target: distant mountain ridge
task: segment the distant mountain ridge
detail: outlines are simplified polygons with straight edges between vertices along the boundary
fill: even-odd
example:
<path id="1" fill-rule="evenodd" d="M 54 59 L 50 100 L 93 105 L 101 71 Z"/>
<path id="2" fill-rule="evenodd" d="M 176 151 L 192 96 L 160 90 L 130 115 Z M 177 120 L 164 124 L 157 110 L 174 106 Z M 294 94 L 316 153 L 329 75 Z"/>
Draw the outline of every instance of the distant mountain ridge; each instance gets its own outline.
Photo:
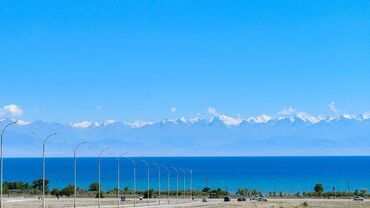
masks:
<path id="1" fill-rule="evenodd" d="M 57 132 L 58 136 L 48 144 L 48 156 L 69 156 L 70 148 L 63 141 L 73 144 L 82 141 L 88 141 L 88 146 L 80 150 L 81 156 L 95 156 L 97 151 L 101 148 L 107 146 L 111 147 L 110 155 L 113 156 L 125 151 L 133 155 L 172 156 L 220 156 L 233 155 L 237 156 L 244 155 L 307 155 L 370 155 L 370 114 L 366 113 L 358 115 L 347 114 L 331 116 L 313 116 L 307 113 L 289 109 L 274 116 L 264 114 L 259 116 L 245 118 L 235 117 L 214 113 L 208 118 L 195 117 L 171 119 L 167 119 L 156 122 L 140 121 L 128 122 L 108 120 L 103 122 L 86 121 L 66 124 L 39 120 L 30 122 L 19 120 L 16 126 L 11 127 L 5 136 L 5 155 L 13 157 L 28 157 L 40 155 L 40 142 L 30 134 L 31 130 L 44 136 L 52 132 Z M 11 120 L 3 119 L 0 123 L 1 127 Z"/>

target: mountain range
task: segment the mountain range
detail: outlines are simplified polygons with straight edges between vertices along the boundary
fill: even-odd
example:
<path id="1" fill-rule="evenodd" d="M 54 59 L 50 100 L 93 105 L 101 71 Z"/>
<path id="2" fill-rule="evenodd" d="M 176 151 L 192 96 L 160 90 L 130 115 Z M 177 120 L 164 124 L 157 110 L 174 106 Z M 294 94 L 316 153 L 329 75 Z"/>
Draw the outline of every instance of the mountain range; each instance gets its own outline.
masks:
<path id="1" fill-rule="evenodd" d="M 358 115 L 352 115 L 348 114 L 328 116 L 313 116 L 304 112 L 298 112 L 293 109 L 288 109 L 274 116 L 265 114 L 260 116 L 244 118 L 227 116 L 211 111 L 211 116 L 206 118 L 196 117 L 169 119 L 156 122 L 137 121 L 131 122 L 125 122 L 110 120 L 99 122 L 86 121 L 75 123 L 62 123 L 38 120 L 32 122 L 19 120 L 17 124 L 9 128 L 4 136 L 4 155 L 10 157 L 37 157 L 41 155 L 41 141 L 29 132 L 36 132 L 43 137 L 57 131 L 57 135 L 48 141 L 46 151 L 48 156 L 71 156 L 71 146 L 83 141 L 88 142 L 79 149 L 79 156 L 96 156 L 101 148 L 110 147 L 109 151 L 105 156 L 116 156 L 123 152 L 127 152 L 131 155 L 138 156 L 268 156 L 272 155 L 281 156 L 348 155 L 368 155 L 370 151 L 370 114 L 366 113 Z M 0 127 L 12 120 L 3 118 L 0 122 Z"/>

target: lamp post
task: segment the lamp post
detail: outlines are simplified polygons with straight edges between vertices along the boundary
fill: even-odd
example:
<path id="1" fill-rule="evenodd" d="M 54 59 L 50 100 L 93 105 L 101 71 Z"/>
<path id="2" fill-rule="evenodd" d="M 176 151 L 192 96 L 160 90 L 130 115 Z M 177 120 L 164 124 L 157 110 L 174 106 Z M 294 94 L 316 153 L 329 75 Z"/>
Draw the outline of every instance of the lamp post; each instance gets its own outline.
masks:
<path id="1" fill-rule="evenodd" d="M 160 167 L 157 163 L 153 162 L 152 162 L 158 169 L 158 194 L 159 202 L 158 202 L 160 206 L 161 200 L 161 171 Z"/>
<path id="2" fill-rule="evenodd" d="M 178 169 L 174 167 L 172 167 L 176 172 L 176 196 L 177 200 L 176 198 L 178 204 L 178 199 L 179 197 L 178 192 L 179 182 L 179 178 Z"/>
<path id="3" fill-rule="evenodd" d="M 168 188 L 167 193 L 168 204 L 170 204 L 170 171 L 168 167 L 163 165 L 161 166 L 164 167 L 167 171 L 167 180 L 168 178 L 167 185 L 167 190 Z"/>
<path id="4" fill-rule="evenodd" d="M 190 175 L 190 196 L 192 202 L 193 199 L 193 177 L 192 179 L 193 170 L 190 169 L 189 171 Z"/>
<path id="5" fill-rule="evenodd" d="M 46 204 L 45 203 L 45 150 L 46 144 L 49 138 L 57 134 L 55 133 L 53 133 L 49 135 L 44 139 L 34 132 L 30 132 L 39 138 L 42 142 L 42 158 L 43 156 L 42 163 L 42 208 L 45 208 Z"/>
<path id="6" fill-rule="evenodd" d="M 98 161 L 98 192 L 99 190 L 98 195 L 98 204 L 99 208 L 101 208 L 101 156 L 103 153 L 105 151 L 111 148 L 107 147 L 103 149 L 102 149 L 99 154 Z"/>
<path id="7" fill-rule="evenodd" d="M 136 206 L 136 195 L 135 197 L 136 193 L 136 166 L 134 160 L 128 157 L 124 157 L 127 159 L 131 161 L 133 166 L 133 192 L 134 202 L 134 206 Z"/>
<path id="8" fill-rule="evenodd" d="M 183 194 L 184 192 L 183 198 L 185 202 L 186 192 L 186 171 L 182 169 L 178 169 L 182 172 L 183 172 Z"/>
<path id="9" fill-rule="evenodd" d="M 145 163 L 147 167 L 147 203 L 149 206 L 150 191 L 150 168 L 148 162 L 142 159 L 140 160 Z"/>
<path id="10" fill-rule="evenodd" d="M 0 184 L 1 182 L 0 195 L 0 208 L 3 208 L 3 168 L 4 170 L 3 161 L 3 136 L 5 132 L 6 129 L 10 126 L 17 123 L 17 121 L 13 121 L 15 122 L 8 123 L 3 129 L 1 134 L 0 149 L 0 154 L 1 160 L 0 158 L 1 166 L 0 164 L 1 169 L 0 173 L 1 177 L 0 177 L 1 179 Z"/>
<path id="11" fill-rule="evenodd" d="M 76 204 L 77 192 L 77 156 L 76 158 L 77 149 L 78 149 L 80 145 L 87 143 L 88 142 L 82 142 L 78 144 L 73 148 L 72 146 L 74 161 L 74 206 L 72 207 L 76 208 Z"/>
<path id="12" fill-rule="evenodd" d="M 118 208 L 120 207 L 120 158 L 124 155 L 128 153 L 126 152 L 122 153 L 117 159 L 117 202 Z"/>

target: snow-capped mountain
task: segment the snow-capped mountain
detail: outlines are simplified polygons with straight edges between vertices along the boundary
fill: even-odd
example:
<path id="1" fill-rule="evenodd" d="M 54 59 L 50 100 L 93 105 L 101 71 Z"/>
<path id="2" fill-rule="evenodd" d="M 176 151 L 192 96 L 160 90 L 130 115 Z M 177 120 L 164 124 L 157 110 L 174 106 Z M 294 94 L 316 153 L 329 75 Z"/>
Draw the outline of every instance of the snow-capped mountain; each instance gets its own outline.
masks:
<path id="1" fill-rule="evenodd" d="M 287 109 L 275 115 L 264 114 L 245 118 L 228 116 L 213 112 L 211 117 L 184 117 L 153 122 L 149 121 L 138 121 L 128 122 L 109 120 L 101 122 L 87 121 L 66 124 L 39 120 L 33 121 L 19 120 L 17 124 L 8 129 L 4 136 L 5 154 L 9 156 L 19 157 L 26 156 L 39 156 L 40 140 L 36 138 L 29 132 L 37 132 L 41 137 L 53 132 L 59 133 L 48 144 L 48 156 L 66 156 L 71 148 L 66 146 L 63 141 L 73 144 L 83 141 L 88 141 L 88 148 L 82 149 L 80 154 L 84 156 L 94 156 L 98 149 L 110 145 L 112 156 L 126 150 L 135 155 L 339 155 L 366 155 L 370 153 L 368 147 L 370 143 L 370 114 L 353 115 L 347 114 L 331 116 L 314 116 L 304 112 L 300 112 L 293 109 Z M 0 123 L 0 128 L 11 120 L 3 119 Z"/>

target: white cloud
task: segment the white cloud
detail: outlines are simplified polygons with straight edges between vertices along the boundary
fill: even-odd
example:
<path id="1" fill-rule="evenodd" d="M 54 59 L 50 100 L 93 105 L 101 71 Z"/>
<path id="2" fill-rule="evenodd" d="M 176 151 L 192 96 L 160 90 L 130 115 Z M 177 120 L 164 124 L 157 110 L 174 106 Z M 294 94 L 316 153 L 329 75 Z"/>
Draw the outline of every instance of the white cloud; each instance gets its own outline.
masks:
<path id="1" fill-rule="evenodd" d="M 176 107 L 172 107 L 171 106 L 170 111 L 174 113 L 175 111 L 176 113 L 177 108 Z"/>
<path id="2" fill-rule="evenodd" d="M 82 122 L 70 124 L 73 126 L 71 127 L 78 128 L 86 128 L 90 127 L 93 123 L 89 121 L 82 121 Z"/>
<path id="3" fill-rule="evenodd" d="M 23 109 L 20 107 L 14 104 L 9 104 L 11 105 L 2 106 L 4 107 L 0 108 L 0 116 L 5 117 L 14 117 L 19 116 L 23 114 Z"/>
<path id="4" fill-rule="evenodd" d="M 216 112 L 216 109 L 211 107 L 208 107 L 208 113 L 212 115 L 216 116 L 220 115 Z"/>
<path id="5" fill-rule="evenodd" d="M 17 120 L 17 123 L 15 124 L 22 126 L 31 124 L 31 122 L 29 121 L 21 120 Z"/>
<path id="6" fill-rule="evenodd" d="M 347 114 L 343 114 L 343 117 L 347 119 L 353 119 L 356 117 L 353 115 Z"/>
<path id="7" fill-rule="evenodd" d="M 290 116 L 298 112 L 297 111 L 297 110 L 291 107 L 287 107 L 289 108 L 285 108 L 277 114 L 280 116 Z"/>
<path id="8" fill-rule="evenodd" d="M 117 122 L 118 121 L 111 119 L 106 120 L 104 121 L 104 125 L 109 125 Z"/>
<path id="9" fill-rule="evenodd" d="M 366 112 L 365 113 L 364 112 L 362 116 L 364 120 L 370 119 L 370 112 Z"/>
<path id="10" fill-rule="evenodd" d="M 339 111 L 336 106 L 336 103 L 332 101 L 328 106 L 332 112 L 334 112 L 336 116 L 339 116 Z"/>

